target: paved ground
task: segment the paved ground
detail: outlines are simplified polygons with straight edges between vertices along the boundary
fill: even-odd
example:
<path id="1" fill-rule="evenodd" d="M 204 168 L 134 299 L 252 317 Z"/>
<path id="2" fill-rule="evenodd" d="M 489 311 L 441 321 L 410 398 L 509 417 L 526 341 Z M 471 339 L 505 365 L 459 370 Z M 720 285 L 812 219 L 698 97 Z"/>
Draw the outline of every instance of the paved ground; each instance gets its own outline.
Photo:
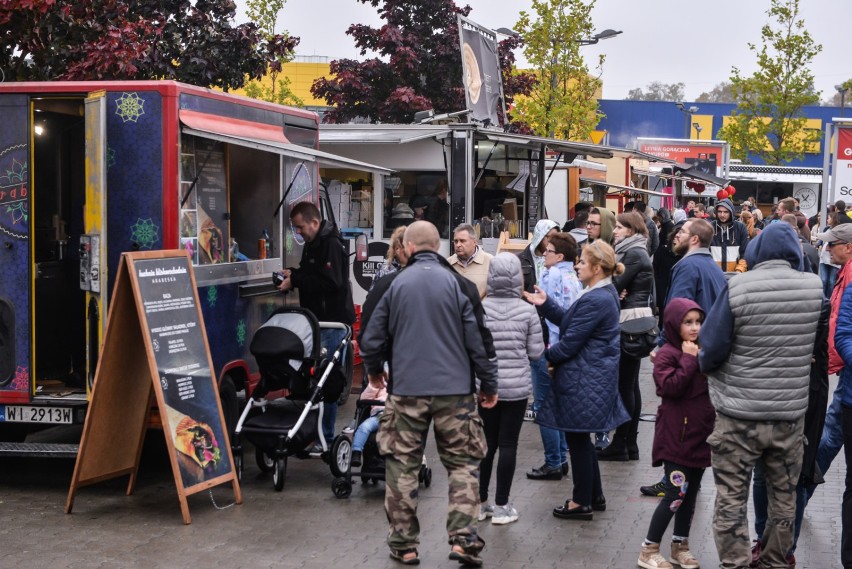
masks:
<path id="1" fill-rule="evenodd" d="M 356 485 L 350 499 L 340 500 L 332 496 L 330 469 L 318 460 L 291 460 L 283 493 L 273 491 L 270 475 L 262 474 L 249 456 L 242 486 L 245 504 L 218 510 L 207 493 L 189 497 L 193 523 L 184 527 L 160 434 L 150 431 L 136 493 L 124 496 L 126 481 L 113 481 L 80 490 L 72 516 L 62 513 L 74 464 L 69 460 L 0 459 L 0 568 L 97 568 L 101 569 L 254 568 L 400 567 L 387 558 L 382 482 L 375 486 Z M 570 494 L 570 482 L 531 482 L 524 477 L 524 470 L 541 462 L 541 445 L 536 426 L 526 422 L 522 432 L 518 471 L 511 498 L 522 515 L 518 522 L 505 526 L 483 525 L 481 532 L 488 545 L 484 555 L 487 567 L 516 568 L 633 568 L 656 499 L 639 497 L 638 486 L 655 480 L 661 471 L 650 466 L 649 455 L 653 424 L 641 423 L 642 461 L 625 463 L 602 463 L 603 484 L 609 508 L 590 522 L 571 522 L 553 518 L 550 511 Z M 839 566 L 840 506 L 846 467 L 840 457 L 808 509 L 797 554 L 800 568 L 824 569 Z M 448 559 L 444 528 L 447 480 L 432 445 L 426 454 L 435 474 L 431 488 L 421 490 L 422 567 L 459 567 Z M 719 564 L 710 528 L 714 490 L 709 470 L 699 500 L 691 537 L 692 547 L 705 568 Z M 644 410 L 653 414 L 656 404 L 648 369 L 642 371 Z M 218 506 L 231 503 L 230 488 L 220 487 L 211 492 Z M 340 411 L 341 424 L 351 418 L 352 400 Z"/>

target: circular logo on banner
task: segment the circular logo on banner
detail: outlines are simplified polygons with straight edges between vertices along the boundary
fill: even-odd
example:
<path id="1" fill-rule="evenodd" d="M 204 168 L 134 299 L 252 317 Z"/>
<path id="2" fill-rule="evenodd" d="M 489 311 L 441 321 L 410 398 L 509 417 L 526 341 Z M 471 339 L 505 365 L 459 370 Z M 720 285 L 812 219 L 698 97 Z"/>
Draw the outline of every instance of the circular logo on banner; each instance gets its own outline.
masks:
<path id="1" fill-rule="evenodd" d="M 355 261 L 353 265 L 353 271 L 356 281 L 365 291 L 369 290 L 371 284 L 374 276 L 385 262 L 389 247 L 388 243 L 377 241 L 369 243 L 367 252 L 368 256 L 367 261 Z"/>

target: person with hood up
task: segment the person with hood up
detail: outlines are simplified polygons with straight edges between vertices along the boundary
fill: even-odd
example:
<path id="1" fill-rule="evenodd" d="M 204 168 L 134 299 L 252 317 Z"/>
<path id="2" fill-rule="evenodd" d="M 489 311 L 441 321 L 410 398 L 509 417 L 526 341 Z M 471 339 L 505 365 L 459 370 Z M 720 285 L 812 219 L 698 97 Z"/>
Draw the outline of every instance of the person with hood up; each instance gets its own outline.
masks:
<path id="1" fill-rule="evenodd" d="M 587 225 L 589 243 L 600 239 L 610 245 L 613 243 L 613 232 L 615 225 L 615 216 L 610 210 L 603 208 L 593 208 L 590 212 Z"/>
<path id="2" fill-rule="evenodd" d="M 498 375 L 498 401 L 496 406 L 488 409 L 480 406 L 479 411 L 483 423 L 488 450 L 480 465 L 480 480 L 479 495 L 481 503 L 479 521 L 491 518 L 492 524 L 499 525 L 516 521 L 519 516 L 517 510 L 508 502 L 516 464 L 517 447 L 528 398 L 532 390 L 530 360 L 541 358 L 544 351 L 540 320 L 534 307 L 522 299 L 523 282 L 519 258 L 510 253 L 500 253 L 492 259 L 489 269 L 488 293 L 483 302 L 487 326 L 491 332 L 497 357 Z M 496 493 L 493 505 L 488 503 L 488 492 L 495 456 L 499 450 L 496 473 Z"/>
<path id="3" fill-rule="evenodd" d="M 652 264 L 654 272 L 656 302 L 660 319 L 660 328 L 663 329 L 662 323 L 663 311 L 671 282 L 673 268 L 683 255 L 676 252 L 674 247 L 676 236 L 687 220 L 686 213 L 680 209 L 674 209 L 672 222 L 662 224 L 660 234 L 660 245 L 652 260 Z M 661 230 L 668 225 L 668 230 Z"/>
<path id="4" fill-rule="evenodd" d="M 545 257 L 544 253 L 550 237 L 559 231 L 558 224 L 550 220 L 540 220 L 535 227 L 530 245 L 517 255 L 521 263 L 525 292 L 533 292 L 535 286 L 540 283 L 541 276 L 544 269 Z M 567 472 L 567 446 L 563 437 L 554 437 L 542 430 L 541 434 L 544 450 L 544 463 L 539 467 L 534 467 L 526 473 L 527 478 L 533 480 L 560 480 Z M 533 402 L 529 418 L 534 418 L 551 387 L 551 379 L 544 356 L 530 360 L 533 386 Z M 548 342 L 547 329 L 542 318 L 541 325 L 545 346 Z"/>
<path id="5" fill-rule="evenodd" d="M 724 199 L 717 202 L 715 209 L 716 213 L 716 219 L 714 224 L 715 234 L 711 244 L 711 252 L 715 261 L 724 272 L 745 272 L 747 268 L 745 254 L 749 241 L 748 233 L 744 224 L 736 219 L 734 205 L 730 199 Z"/>
<path id="6" fill-rule="evenodd" d="M 711 308 L 704 323 L 699 361 L 701 369 L 709 378 L 710 396 L 717 413 L 714 430 L 708 439 L 717 494 L 713 519 L 713 532 L 722 567 L 748 567 L 752 560 L 748 528 L 747 503 L 753 471 L 758 461 L 762 461 L 767 487 L 772 489 L 768 497 L 768 518 L 762 538 L 763 548 L 758 562 L 769 567 L 787 567 L 786 555 L 792 548 L 797 486 L 802 465 L 804 419 L 808 404 L 812 355 L 823 302 L 822 283 L 817 275 L 803 272 L 802 252 L 795 232 L 786 222 L 769 225 L 749 246 L 745 254 L 750 271 L 732 277 Z"/>
<path id="7" fill-rule="evenodd" d="M 619 297 L 611 278 L 625 270 L 622 264 L 616 263 L 613 248 L 601 240 L 585 246 L 577 267 L 578 277 L 585 287 L 577 301 L 566 310 L 561 308 L 538 287 L 535 294 L 524 293 L 524 298 L 540 308 L 540 312 L 550 321 L 559 322 L 560 340 L 545 351 L 545 356 L 555 367 L 554 385 L 536 418 L 537 423 L 565 432 L 568 442 L 574 486 L 571 499 L 552 510 L 555 517 L 572 520 L 592 520 L 594 511 L 606 510 L 606 501 L 602 488 L 599 467 L 590 433 L 608 431 L 629 420 L 618 393 L 616 380 L 620 348 Z"/>
<path id="8" fill-rule="evenodd" d="M 705 470 L 710 464 L 710 448 L 706 441 L 713 429 L 715 413 L 709 397 L 707 379 L 698 369 L 698 339 L 704 312 L 698 304 L 689 299 L 672 298 L 668 306 L 663 320 L 669 341 L 659 351 L 654 363 L 653 377 L 661 402 L 657 411 L 652 456 L 653 465 L 665 467 L 665 492 L 652 517 L 646 538 L 642 545 L 638 565 L 648 569 L 671 569 L 672 565 L 660 553 L 660 544 L 664 534 L 673 516 L 675 524 L 672 534 L 671 554 L 672 562 L 686 569 L 699 567 L 699 563 L 689 550 L 688 540 L 697 497 Z"/>

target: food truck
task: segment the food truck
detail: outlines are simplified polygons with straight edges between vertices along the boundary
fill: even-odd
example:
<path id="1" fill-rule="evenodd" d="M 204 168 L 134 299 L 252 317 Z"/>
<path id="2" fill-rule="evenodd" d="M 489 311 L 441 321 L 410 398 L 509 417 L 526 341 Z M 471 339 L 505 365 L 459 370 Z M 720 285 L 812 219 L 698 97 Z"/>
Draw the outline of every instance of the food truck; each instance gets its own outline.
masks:
<path id="1" fill-rule="evenodd" d="M 350 235 L 365 231 L 370 237 L 368 260 L 352 264 L 353 292 L 356 304 L 363 302 L 374 274 L 384 261 L 388 248 L 387 242 L 394 228 L 417 219 L 431 220 L 437 225 L 442 241 L 442 254 L 451 255 L 451 229 L 461 223 L 470 223 L 474 226 L 486 250 L 495 252 L 501 232 L 506 232 L 512 239 L 525 240 L 539 220 L 548 217 L 562 224 L 573 214 L 573 205 L 583 197 L 603 207 L 613 207 L 618 204 L 607 200 L 612 193 L 625 191 L 657 193 L 633 184 L 631 160 L 643 164 L 662 159 L 636 150 L 511 133 L 477 123 L 434 124 L 433 118 L 431 123 L 406 125 L 324 124 L 320 127 L 320 149 L 355 160 L 381 165 L 395 172 L 375 184 L 356 172 L 320 170 L 323 178 L 328 181 L 333 207 L 351 214 L 342 224 Z M 590 160 L 611 161 L 607 166 L 592 164 Z M 576 164 L 567 173 L 559 169 L 566 165 Z M 610 170 L 612 175 L 595 175 Z M 447 119 L 457 120 L 457 113 Z"/>
<path id="2" fill-rule="evenodd" d="M 270 278 L 273 271 L 298 264 L 302 246 L 289 225 L 289 207 L 296 202 L 309 199 L 330 215 L 328 204 L 320 201 L 318 167 L 356 172 L 368 179 L 379 178 L 389 170 L 318 151 L 319 119 L 314 113 L 169 81 L 0 83 L 0 107 L 4 125 L 0 132 L 0 326 L 0 440 L 11 441 L 45 425 L 79 424 L 84 421 L 106 322 L 109 298 L 122 251 L 185 249 L 191 258 L 226 419 L 230 426 L 238 414 L 237 392 L 246 388 L 257 371 L 248 349 L 253 332 L 279 305 L 297 300 L 277 293 Z M 7 445 L 0 452 L 15 453 Z"/>

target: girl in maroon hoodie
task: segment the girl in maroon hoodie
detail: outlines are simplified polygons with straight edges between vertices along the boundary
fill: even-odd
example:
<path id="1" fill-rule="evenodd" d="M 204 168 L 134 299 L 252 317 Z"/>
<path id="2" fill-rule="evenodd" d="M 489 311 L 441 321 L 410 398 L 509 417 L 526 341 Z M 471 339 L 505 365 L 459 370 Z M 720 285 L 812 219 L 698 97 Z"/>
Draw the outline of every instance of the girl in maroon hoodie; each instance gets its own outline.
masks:
<path id="1" fill-rule="evenodd" d="M 674 298 L 665 306 L 664 325 L 667 342 L 659 351 L 655 360 L 653 373 L 657 394 L 662 400 L 657 412 L 652 457 L 654 466 L 664 465 L 666 476 L 666 493 L 655 510 L 637 564 L 648 569 L 672 568 L 672 562 L 684 569 L 698 569 L 699 563 L 689 550 L 688 539 L 697 495 L 705 469 L 710 465 L 710 448 L 706 440 L 713 430 L 715 412 L 710 401 L 706 377 L 699 371 L 697 339 L 704 313 L 696 302 L 682 298 Z M 671 518 L 675 518 L 671 549 L 671 564 L 660 553 L 660 543 Z"/>

